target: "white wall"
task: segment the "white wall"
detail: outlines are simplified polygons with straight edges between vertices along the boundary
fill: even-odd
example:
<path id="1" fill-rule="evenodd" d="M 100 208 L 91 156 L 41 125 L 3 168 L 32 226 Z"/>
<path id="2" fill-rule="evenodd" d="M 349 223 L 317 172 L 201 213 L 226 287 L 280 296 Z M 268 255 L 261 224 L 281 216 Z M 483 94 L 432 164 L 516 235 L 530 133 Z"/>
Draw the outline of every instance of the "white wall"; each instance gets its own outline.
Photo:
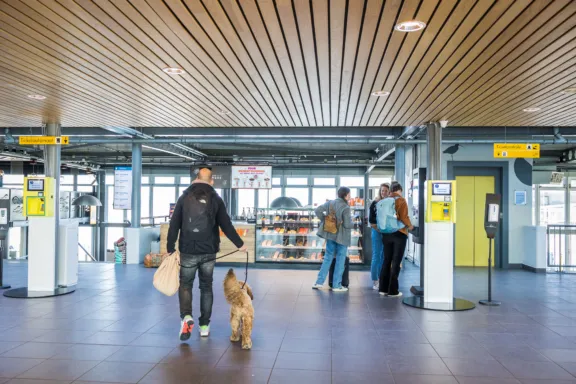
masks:
<path id="1" fill-rule="evenodd" d="M 532 207 L 533 203 L 531 186 L 523 184 L 517 177 L 514 171 L 514 163 L 515 159 L 503 160 L 505 159 L 494 159 L 493 154 L 493 145 L 471 144 L 462 146 L 453 156 L 442 153 L 442 172 L 443 178 L 447 178 L 449 161 L 460 162 L 480 162 L 505 161 L 509 164 L 507 168 L 508 173 L 507 196 L 502 196 L 503 200 L 507 198 L 508 206 L 508 217 L 504 217 L 508 225 L 508 245 L 504 252 L 508 252 L 508 262 L 511 264 L 522 264 L 524 261 L 525 245 L 524 238 L 525 234 L 524 227 L 532 223 Z M 527 205 L 514 205 L 514 193 L 517 189 L 526 191 L 527 199 Z M 427 159 L 426 145 L 419 145 L 418 152 L 418 166 L 422 167 L 426 167 Z M 451 145 L 443 145 L 443 150 L 447 149 Z M 406 151 L 406 156 L 412 156 L 408 151 Z M 531 165 L 533 160 L 526 159 Z"/>

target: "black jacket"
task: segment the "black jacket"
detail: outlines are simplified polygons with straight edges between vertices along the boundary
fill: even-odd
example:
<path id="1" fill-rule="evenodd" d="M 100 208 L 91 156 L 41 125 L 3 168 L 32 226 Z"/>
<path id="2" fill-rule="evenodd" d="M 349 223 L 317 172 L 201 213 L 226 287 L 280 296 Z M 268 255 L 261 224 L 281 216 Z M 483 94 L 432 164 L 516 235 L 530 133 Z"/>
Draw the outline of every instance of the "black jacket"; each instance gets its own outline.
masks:
<path id="1" fill-rule="evenodd" d="M 167 251 L 172 254 L 175 250 L 175 243 L 182 227 L 182 221 L 188 219 L 183 217 L 183 211 L 182 206 L 186 200 L 185 196 L 194 188 L 201 188 L 206 192 L 212 194 L 210 201 L 213 205 L 212 208 L 215 213 L 215 225 L 212 232 L 212 236 L 202 241 L 196 241 L 180 237 L 179 242 L 179 250 L 181 253 L 194 255 L 215 254 L 219 252 L 220 244 L 220 238 L 219 227 L 224 233 L 237 248 L 241 248 L 244 244 L 233 225 L 228 215 L 223 201 L 210 184 L 200 183 L 195 183 L 187 188 L 177 202 L 170 224 L 167 240 Z"/>

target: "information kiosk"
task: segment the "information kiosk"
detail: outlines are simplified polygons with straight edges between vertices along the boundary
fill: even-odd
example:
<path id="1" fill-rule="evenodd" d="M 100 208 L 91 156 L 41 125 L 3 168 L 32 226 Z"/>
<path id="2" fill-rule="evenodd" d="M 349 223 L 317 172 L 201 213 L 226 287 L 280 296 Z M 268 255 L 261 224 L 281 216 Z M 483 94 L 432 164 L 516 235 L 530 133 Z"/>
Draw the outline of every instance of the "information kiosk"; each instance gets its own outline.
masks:
<path id="1" fill-rule="evenodd" d="M 426 181 L 426 201 L 424 251 L 426 258 L 424 265 L 424 295 L 410 297 L 403 300 L 404 304 L 424 309 L 443 311 L 454 311 L 474 309 L 475 305 L 469 301 L 453 297 L 454 239 L 454 225 L 456 221 L 456 181 Z"/>

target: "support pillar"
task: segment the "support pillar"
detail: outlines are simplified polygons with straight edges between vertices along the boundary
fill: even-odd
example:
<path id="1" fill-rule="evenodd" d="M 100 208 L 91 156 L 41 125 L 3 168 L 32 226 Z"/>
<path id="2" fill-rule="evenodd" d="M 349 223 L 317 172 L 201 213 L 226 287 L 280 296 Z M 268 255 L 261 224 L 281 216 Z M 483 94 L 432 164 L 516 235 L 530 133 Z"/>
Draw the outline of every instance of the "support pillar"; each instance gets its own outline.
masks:
<path id="1" fill-rule="evenodd" d="M 125 235 L 127 245 L 126 264 L 139 264 L 143 259 L 145 250 L 141 248 L 141 244 L 144 240 L 143 229 L 141 228 L 141 191 L 142 169 L 142 145 L 139 143 L 133 143 L 132 148 L 132 184 L 131 207 L 131 223 L 130 228 L 126 228 Z"/>
<path id="2" fill-rule="evenodd" d="M 427 126 L 427 180 L 442 180 L 442 128 L 439 123 L 429 123 Z"/>
<path id="3" fill-rule="evenodd" d="M 59 287 L 60 268 L 66 260 L 61 260 L 61 254 L 59 234 L 59 212 L 61 149 L 60 145 L 46 145 L 44 149 L 44 170 L 45 176 L 54 179 L 53 190 L 45 190 L 46 195 L 51 194 L 54 198 L 46 201 L 52 201 L 54 216 L 50 217 L 29 217 L 29 233 L 30 239 L 28 251 L 28 287 L 13 289 L 5 292 L 3 296 L 18 298 L 36 298 L 57 296 L 74 292 L 75 287 Z M 44 133 L 47 136 L 61 136 L 60 123 L 47 123 Z"/>
<path id="4" fill-rule="evenodd" d="M 395 166 L 394 179 L 400 183 L 403 186 L 404 190 L 408 190 L 408 186 L 405 186 L 406 176 L 405 178 L 406 172 L 406 158 L 405 160 L 406 152 L 406 145 L 396 145 L 395 150 Z"/>
<path id="5" fill-rule="evenodd" d="M 103 206 L 97 207 L 97 224 L 95 228 L 95 258 L 101 262 L 106 262 L 106 229 L 100 224 L 106 221 L 105 216 L 105 210 L 107 206 L 106 195 L 106 172 L 97 172 L 97 182 L 98 184 L 96 194 L 97 197 L 101 202 Z"/>

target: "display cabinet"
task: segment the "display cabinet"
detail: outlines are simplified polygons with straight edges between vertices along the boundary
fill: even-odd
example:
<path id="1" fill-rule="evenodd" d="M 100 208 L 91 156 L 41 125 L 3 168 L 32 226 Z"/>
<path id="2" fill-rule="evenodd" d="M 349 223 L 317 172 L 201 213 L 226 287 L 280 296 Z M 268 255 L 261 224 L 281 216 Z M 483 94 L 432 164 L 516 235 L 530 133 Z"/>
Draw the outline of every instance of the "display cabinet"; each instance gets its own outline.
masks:
<path id="1" fill-rule="evenodd" d="M 324 257 L 325 249 L 325 240 L 317 236 L 317 232 L 320 221 L 316 216 L 313 208 L 293 208 L 287 209 L 267 208 L 257 210 L 256 235 L 256 262 L 297 263 L 321 263 Z M 357 209 L 351 208 L 352 218 L 354 225 L 352 232 L 352 243 L 348 250 L 348 255 L 351 263 L 363 263 L 362 248 L 363 209 Z"/>

